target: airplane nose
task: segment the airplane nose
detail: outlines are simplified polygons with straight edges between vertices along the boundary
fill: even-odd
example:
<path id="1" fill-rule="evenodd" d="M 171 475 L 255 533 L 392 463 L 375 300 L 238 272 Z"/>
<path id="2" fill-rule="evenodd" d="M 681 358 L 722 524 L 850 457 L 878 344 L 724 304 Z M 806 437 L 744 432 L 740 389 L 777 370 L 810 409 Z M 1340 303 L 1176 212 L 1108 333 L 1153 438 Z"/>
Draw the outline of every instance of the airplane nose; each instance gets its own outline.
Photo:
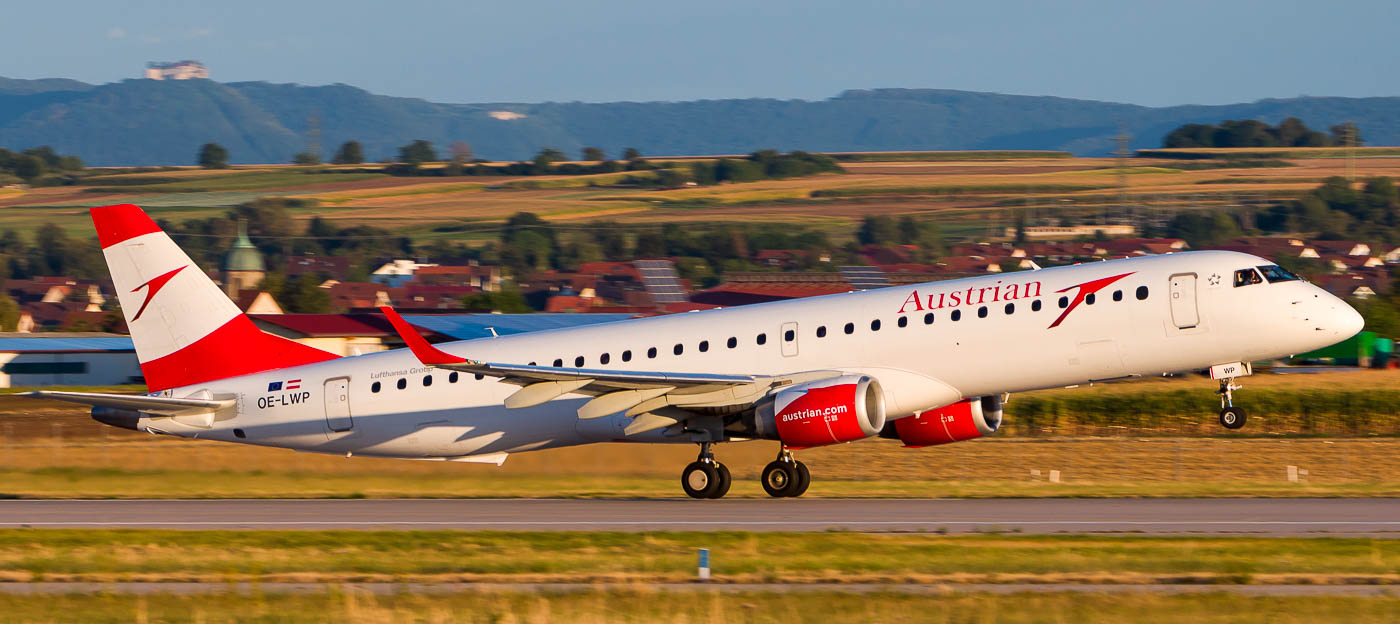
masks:
<path id="1" fill-rule="evenodd" d="M 1334 326 L 1340 335 L 1344 338 L 1348 338 L 1355 335 L 1361 331 L 1364 326 L 1364 319 L 1361 314 L 1345 302 L 1338 299 L 1334 314 Z"/>

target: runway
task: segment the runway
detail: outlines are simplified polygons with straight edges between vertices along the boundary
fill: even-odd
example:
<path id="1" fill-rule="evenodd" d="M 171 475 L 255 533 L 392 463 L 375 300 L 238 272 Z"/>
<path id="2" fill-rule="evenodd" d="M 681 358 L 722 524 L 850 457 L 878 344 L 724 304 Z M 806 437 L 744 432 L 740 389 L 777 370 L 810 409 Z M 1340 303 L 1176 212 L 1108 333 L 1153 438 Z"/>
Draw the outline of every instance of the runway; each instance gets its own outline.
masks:
<path id="1" fill-rule="evenodd" d="M 0 500 L 0 527 L 69 528 L 236 529 L 425 529 L 570 531 L 589 530 L 644 531 L 660 530 L 851 531 L 1012 532 L 1027 534 L 1083 533 L 1192 534 L 1242 534 L 1268 536 L 1369 536 L 1400 537 L 1400 499 L 796 499 L 674 500 L 450 499 L 297 500 Z"/>

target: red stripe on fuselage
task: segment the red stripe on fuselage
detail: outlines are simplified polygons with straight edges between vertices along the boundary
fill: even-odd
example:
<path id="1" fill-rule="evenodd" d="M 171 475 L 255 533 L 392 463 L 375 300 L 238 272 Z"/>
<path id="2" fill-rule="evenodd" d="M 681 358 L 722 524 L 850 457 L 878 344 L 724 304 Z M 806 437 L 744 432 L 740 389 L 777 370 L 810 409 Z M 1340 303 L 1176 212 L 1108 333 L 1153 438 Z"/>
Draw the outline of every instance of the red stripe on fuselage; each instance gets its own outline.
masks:
<path id="1" fill-rule="evenodd" d="M 140 362 L 149 391 L 157 391 L 258 372 L 336 359 L 340 356 L 266 333 L 256 327 L 248 317 L 240 314 L 205 337 L 175 352 L 148 362 Z"/>
<path id="2" fill-rule="evenodd" d="M 143 211 L 139 207 L 129 204 L 116 205 L 90 208 L 90 211 L 101 247 L 105 249 L 135 237 L 161 231 L 160 227 Z"/>

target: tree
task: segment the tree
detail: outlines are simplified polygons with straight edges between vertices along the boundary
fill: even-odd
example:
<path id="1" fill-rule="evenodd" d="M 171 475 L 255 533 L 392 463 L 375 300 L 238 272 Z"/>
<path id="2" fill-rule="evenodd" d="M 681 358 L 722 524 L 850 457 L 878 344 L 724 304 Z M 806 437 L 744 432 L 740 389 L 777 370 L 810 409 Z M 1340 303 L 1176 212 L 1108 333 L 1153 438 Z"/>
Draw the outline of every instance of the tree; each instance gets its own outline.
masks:
<path id="1" fill-rule="evenodd" d="M 330 297 L 326 289 L 321 288 L 319 278 L 307 272 L 284 286 L 279 300 L 285 310 L 292 313 L 326 313 L 330 311 Z"/>
<path id="2" fill-rule="evenodd" d="M 642 158 L 642 153 L 637 148 L 629 147 L 624 150 L 622 160 L 632 161 L 637 160 Z"/>
<path id="3" fill-rule="evenodd" d="M 31 155 L 20 155 L 14 164 L 14 169 L 15 175 L 27 181 L 32 181 L 42 176 L 45 172 L 45 164 L 42 159 Z"/>
<path id="4" fill-rule="evenodd" d="M 293 164 L 300 165 L 316 165 L 320 164 L 320 155 L 307 151 L 305 152 L 301 152 L 293 156 Z"/>
<path id="5" fill-rule="evenodd" d="M 602 149 L 594 147 L 584 147 L 581 152 L 582 160 L 587 161 L 598 161 L 600 162 L 606 159 L 604 151 Z"/>
<path id="6" fill-rule="evenodd" d="M 340 146 L 333 158 L 332 163 L 341 165 L 346 164 L 363 164 L 365 160 L 361 144 L 357 141 L 352 140 L 344 143 Z"/>
<path id="7" fill-rule="evenodd" d="M 452 162 L 459 164 L 466 164 L 472 160 L 474 153 L 472 148 L 466 141 L 453 141 L 449 146 L 449 151 Z"/>
<path id="8" fill-rule="evenodd" d="M 467 309 L 512 314 L 533 312 L 520 291 L 513 287 L 505 287 L 495 292 L 486 292 L 469 294 L 462 298 L 462 303 Z"/>
<path id="9" fill-rule="evenodd" d="M 543 149 L 534 157 L 533 162 L 536 168 L 541 170 L 546 169 L 554 163 L 566 161 L 567 157 L 561 150 L 551 147 L 547 147 Z"/>
<path id="10" fill-rule="evenodd" d="M 399 153 L 399 161 L 416 165 L 426 162 L 434 162 L 438 160 L 437 154 L 430 141 L 420 139 L 400 148 Z"/>
<path id="11" fill-rule="evenodd" d="M 1339 146 L 1362 146 L 1365 142 L 1357 126 L 1351 122 L 1345 122 L 1345 123 L 1334 125 L 1330 127 L 1333 142 Z"/>
<path id="12" fill-rule="evenodd" d="M 893 243 L 898 239 L 899 235 L 898 229 L 894 220 L 887 216 L 866 215 L 857 234 L 858 241 L 864 245 L 883 245 Z"/>
<path id="13" fill-rule="evenodd" d="M 207 169 L 221 169 L 228 168 L 228 163 L 229 153 L 224 147 L 213 142 L 202 145 L 198 153 L 197 162 L 200 167 Z"/>

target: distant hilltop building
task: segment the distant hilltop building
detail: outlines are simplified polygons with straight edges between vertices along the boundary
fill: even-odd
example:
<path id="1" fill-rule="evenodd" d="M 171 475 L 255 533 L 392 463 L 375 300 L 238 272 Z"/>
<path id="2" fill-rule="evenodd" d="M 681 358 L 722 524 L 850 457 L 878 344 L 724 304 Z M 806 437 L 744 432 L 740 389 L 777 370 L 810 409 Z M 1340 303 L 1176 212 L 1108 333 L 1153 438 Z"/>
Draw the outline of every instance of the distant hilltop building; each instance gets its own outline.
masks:
<path id="1" fill-rule="evenodd" d="M 200 62 L 191 60 L 185 60 L 176 62 L 165 63 L 153 62 L 147 63 L 144 77 L 148 79 L 163 80 L 209 79 L 209 73 L 206 67 Z"/>

